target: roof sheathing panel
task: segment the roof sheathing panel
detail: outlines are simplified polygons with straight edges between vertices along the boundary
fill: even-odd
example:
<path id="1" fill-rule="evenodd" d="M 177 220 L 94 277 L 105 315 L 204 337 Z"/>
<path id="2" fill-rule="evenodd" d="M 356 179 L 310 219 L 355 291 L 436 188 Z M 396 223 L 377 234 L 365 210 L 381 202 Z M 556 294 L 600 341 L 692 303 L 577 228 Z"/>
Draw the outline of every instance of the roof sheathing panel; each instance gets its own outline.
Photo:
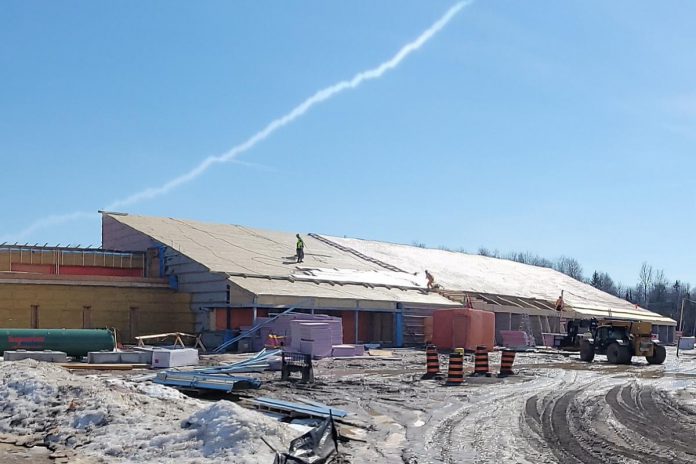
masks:
<path id="1" fill-rule="evenodd" d="M 313 282 L 278 280 L 232 276 L 229 280 L 239 286 L 257 295 L 275 296 L 319 298 L 329 299 L 385 301 L 408 304 L 443 306 L 462 306 L 438 294 L 415 290 L 357 285 L 351 284 L 318 284 Z"/>
<path id="2" fill-rule="evenodd" d="M 168 218 L 122 215 L 112 215 L 110 217 L 147 235 L 167 246 L 200 263 L 213 272 L 232 273 L 245 273 L 253 275 L 288 276 L 297 270 L 295 259 L 296 234 L 248 228 L 244 226 L 206 223 Z M 351 269 L 363 271 L 384 270 L 377 264 L 368 262 L 302 233 L 305 244 L 305 257 L 302 267 Z"/>
<path id="3" fill-rule="evenodd" d="M 629 302 L 609 294 L 552 269 L 528 265 L 508 260 L 448 251 L 366 240 L 325 236 L 323 237 L 342 246 L 351 248 L 361 253 L 391 264 L 407 272 L 421 272 L 427 269 L 434 275 L 436 281 L 446 289 L 474 293 L 531 299 L 554 302 L 563 291 L 566 304 L 579 314 L 607 317 L 611 314 L 617 317 L 651 320 L 663 324 L 674 325 L 676 321 L 636 306 Z"/>
<path id="4" fill-rule="evenodd" d="M 230 281 L 257 295 L 290 296 L 303 296 L 315 298 L 350 299 L 409 303 L 439 306 L 457 306 L 454 302 L 436 294 L 413 289 L 398 288 L 399 284 L 410 286 L 408 276 L 399 276 L 392 271 L 387 271 L 378 264 L 367 261 L 302 233 L 305 244 L 305 258 L 302 264 L 295 263 L 296 234 L 255 229 L 235 225 L 213 224 L 169 218 L 151 217 L 114 214 L 109 217 L 138 231 L 175 250 L 213 272 L 231 275 Z M 346 282 L 329 283 L 324 279 L 365 279 L 365 285 Z M 385 274 L 385 285 L 379 282 L 381 274 Z"/>

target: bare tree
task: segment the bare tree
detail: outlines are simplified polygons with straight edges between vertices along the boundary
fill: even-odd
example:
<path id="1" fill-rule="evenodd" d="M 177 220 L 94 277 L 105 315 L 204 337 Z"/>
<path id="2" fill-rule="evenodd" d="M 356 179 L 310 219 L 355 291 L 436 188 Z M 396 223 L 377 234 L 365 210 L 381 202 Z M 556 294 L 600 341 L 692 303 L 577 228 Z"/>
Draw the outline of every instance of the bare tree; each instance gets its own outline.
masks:
<path id="1" fill-rule="evenodd" d="M 619 295 L 625 293 L 625 289 L 621 288 L 621 283 L 618 287 L 613 280 L 608 273 L 595 271 L 589 283 L 593 286 L 601 290 L 614 295 Z"/>
<path id="2" fill-rule="evenodd" d="M 553 263 L 549 260 L 537 255 L 530 252 L 511 252 L 504 258 L 514 261 L 535 266 L 542 267 L 553 268 Z"/>
<path id="3" fill-rule="evenodd" d="M 643 302 L 647 308 L 649 301 L 649 292 L 652 287 L 654 270 L 653 271 L 653 267 L 646 262 L 643 262 L 639 273 L 639 288 L 641 292 L 643 297 Z"/>
<path id="4" fill-rule="evenodd" d="M 500 258 L 500 254 L 499 250 L 492 250 L 492 251 L 485 247 L 480 247 L 478 251 L 478 254 L 482 256 L 497 258 Z"/>
<path id="5" fill-rule="evenodd" d="M 562 256 L 554 263 L 553 268 L 579 281 L 583 281 L 583 271 L 582 267 L 578 261 L 574 258 L 566 257 L 567 256 Z"/>
<path id="6" fill-rule="evenodd" d="M 651 302 L 656 303 L 662 303 L 666 302 L 667 298 L 668 288 L 669 283 L 665 275 L 664 270 L 654 270 L 652 284 L 650 292 L 650 298 Z"/>

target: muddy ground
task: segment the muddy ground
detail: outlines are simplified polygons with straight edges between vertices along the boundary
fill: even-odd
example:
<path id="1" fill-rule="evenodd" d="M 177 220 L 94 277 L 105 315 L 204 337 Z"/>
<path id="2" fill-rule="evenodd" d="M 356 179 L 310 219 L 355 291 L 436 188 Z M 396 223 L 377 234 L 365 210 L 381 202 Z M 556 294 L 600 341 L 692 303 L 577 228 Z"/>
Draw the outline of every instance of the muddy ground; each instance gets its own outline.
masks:
<path id="1" fill-rule="evenodd" d="M 423 380 L 425 356 L 421 350 L 394 350 L 394 360 L 322 360 L 316 363 L 317 382 L 311 386 L 275 381 L 268 382 L 255 394 L 291 400 L 297 397 L 309 398 L 352 412 L 350 419 L 358 428 L 352 431 L 355 437 L 364 441 L 353 441 L 343 446 L 351 462 L 360 463 L 644 463 L 696 462 L 696 353 L 683 352 L 678 359 L 671 348 L 664 366 L 650 366 L 643 358 L 635 358 L 631 366 L 612 366 L 600 355 L 593 364 L 582 363 L 576 355 L 518 353 L 515 362 L 516 376 L 500 379 L 467 377 L 463 386 L 444 386 L 444 380 Z M 491 370 L 497 372 L 500 353 L 491 353 Z M 473 358 L 465 360 L 465 376 L 473 371 Z M 441 364 L 446 367 L 446 356 L 441 356 Z"/>
<path id="2" fill-rule="evenodd" d="M 514 368 L 516 375 L 506 378 L 468 377 L 473 370 L 473 358 L 465 357 L 465 382 L 457 386 L 445 386 L 447 356 L 441 355 L 443 378 L 421 380 L 425 367 L 425 355 L 422 350 L 394 350 L 391 358 L 325 359 L 315 362 L 316 383 L 282 382 L 278 371 L 260 374 L 265 381 L 261 389 L 241 392 L 240 399 L 263 396 L 289 400 L 312 399 L 350 412 L 340 429 L 352 439 L 339 445 L 348 463 L 593 463 L 696 463 L 696 352 L 683 352 L 678 359 L 674 350 L 669 348 L 667 360 L 663 366 L 652 366 L 637 357 L 631 366 L 612 366 L 601 355 L 591 364 L 580 362 L 577 355 L 538 353 L 517 353 Z M 10 464 L 51 462 L 47 450 L 37 447 L 32 450 L 10 444 L 0 444 L 0 462 Z M 79 372 L 75 375 L 141 377 L 143 372 L 121 372 Z M 490 359 L 491 371 L 497 373 L 501 354 L 493 352 Z M 232 354 L 207 358 L 208 363 L 240 359 Z M 205 397 L 211 402 L 221 397 Z"/>

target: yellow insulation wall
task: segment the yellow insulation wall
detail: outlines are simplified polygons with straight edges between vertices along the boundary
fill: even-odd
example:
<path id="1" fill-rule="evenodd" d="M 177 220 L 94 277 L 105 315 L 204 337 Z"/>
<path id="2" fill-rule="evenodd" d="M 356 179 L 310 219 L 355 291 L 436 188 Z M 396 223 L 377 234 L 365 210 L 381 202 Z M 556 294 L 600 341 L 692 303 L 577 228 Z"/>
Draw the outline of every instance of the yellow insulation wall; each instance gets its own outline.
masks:
<path id="1" fill-rule="evenodd" d="M 119 341 L 132 342 L 134 336 L 178 331 L 191 333 L 195 326 L 195 317 L 190 308 L 191 294 L 178 292 L 165 288 L 140 288 L 70 285 L 2 284 L 0 286 L 0 328 L 94 328 L 113 327 L 117 330 Z"/>

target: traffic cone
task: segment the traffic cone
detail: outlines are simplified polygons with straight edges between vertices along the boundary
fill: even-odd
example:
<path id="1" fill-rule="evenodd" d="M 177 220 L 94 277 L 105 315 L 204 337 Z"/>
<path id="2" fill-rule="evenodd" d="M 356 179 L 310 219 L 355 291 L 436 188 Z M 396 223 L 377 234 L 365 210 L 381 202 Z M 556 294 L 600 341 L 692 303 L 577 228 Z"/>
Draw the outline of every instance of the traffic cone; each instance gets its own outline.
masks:
<path id="1" fill-rule="evenodd" d="M 486 346 L 476 346 L 475 358 L 474 371 L 470 376 L 485 376 L 490 377 L 489 367 L 488 360 L 488 352 Z"/>
<path id="2" fill-rule="evenodd" d="M 500 370 L 498 377 L 506 377 L 510 375 L 516 375 L 512 369 L 515 357 L 515 352 L 511 350 L 505 350 L 502 352 Z"/>
<path id="3" fill-rule="evenodd" d="M 446 385 L 450 386 L 461 385 L 463 382 L 463 354 L 456 352 L 450 354 L 448 372 L 447 380 Z"/>
<path id="4" fill-rule="evenodd" d="M 427 345 L 426 350 L 426 372 L 422 378 L 425 379 L 433 378 L 440 373 L 439 356 L 438 357 L 437 347 L 434 345 Z"/>

